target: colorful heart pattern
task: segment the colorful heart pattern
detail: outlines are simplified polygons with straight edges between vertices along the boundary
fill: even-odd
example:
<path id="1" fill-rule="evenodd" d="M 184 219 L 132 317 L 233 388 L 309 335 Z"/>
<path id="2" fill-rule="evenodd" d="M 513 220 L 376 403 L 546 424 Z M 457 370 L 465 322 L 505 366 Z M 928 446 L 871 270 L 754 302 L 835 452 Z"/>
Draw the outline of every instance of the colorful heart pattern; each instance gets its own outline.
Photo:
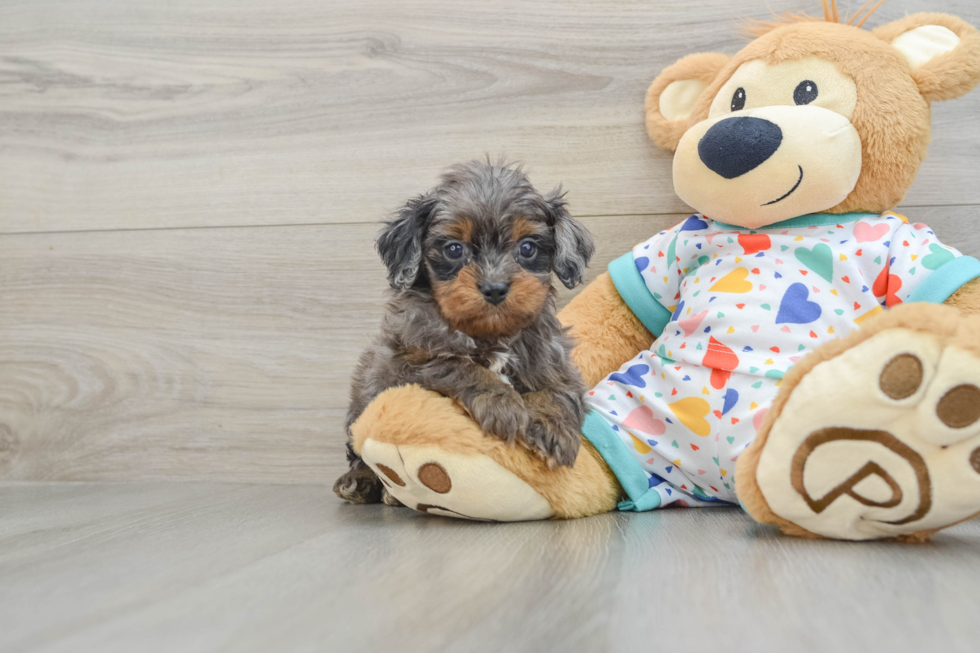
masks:
<path id="1" fill-rule="evenodd" d="M 950 262 L 956 257 L 954 253 L 938 244 L 934 243 L 929 246 L 930 255 L 925 256 L 922 260 L 922 266 L 929 270 L 934 271 L 940 268 Z"/>
<path id="2" fill-rule="evenodd" d="M 724 388 L 730 376 L 731 371 L 736 369 L 739 364 L 739 359 L 732 349 L 711 336 L 709 340 L 708 350 L 701 362 L 703 366 L 712 370 L 710 382 L 715 389 Z"/>
<path id="3" fill-rule="evenodd" d="M 587 400 L 648 476 L 648 490 L 658 494 L 661 504 L 698 506 L 735 501 L 735 462 L 763 426 L 788 369 L 824 343 L 846 335 L 889 307 L 908 301 L 919 288 L 937 295 L 955 290 L 949 283 L 960 275 L 946 274 L 922 285 L 935 272 L 957 260 L 962 254 L 942 244 L 927 226 L 889 212 L 876 218 L 864 215 L 849 222 L 845 216 L 818 216 L 794 221 L 790 228 L 777 225 L 755 230 L 733 228 L 697 215 L 635 247 L 632 259 L 651 297 L 648 308 L 635 296 L 625 297 L 639 316 L 660 316 L 666 308 L 669 321 L 650 349 L 609 376 L 588 394 Z"/>
<path id="4" fill-rule="evenodd" d="M 854 237 L 857 243 L 877 242 L 890 232 L 889 224 L 881 223 L 873 225 L 863 221 L 856 224 L 854 230 Z"/>
<path id="5" fill-rule="evenodd" d="M 692 215 L 681 225 L 680 230 L 681 232 L 686 231 L 700 231 L 707 228 L 707 223 L 696 215 Z"/>
<path id="6" fill-rule="evenodd" d="M 827 244 L 821 243 L 816 245 L 811 249 L 800 247 L 796 248 L 794 253 L 796 258 L 808 268 L 829 282 L 833 282 L 833 269 L 834 263 L 833 256 L 833 252 Z"/>
<path id="7" fill-rule="evenodd" d="M 748 268 L 738 268 L 726 275 L 710 288 L 710 292 L 741 294 L 747 293 L 753 291 L 753 284 L 747 280 L 749 273 Z"/>
<path id="8" fill-rule="evenodd" d="M 743 249 L 743 254 L 747 256 L 766 251 L 772 248 L 772 243 L 770 237 L 764 234 L 739 234 L 737 238 L 739 244 Z"/>
<path id="9" fill-rule="evenodd" d="M 642 405 L 630 412 L 622 424 L 624 428 L 638 431 L 655 436 L 663 435 L 666 431 L 666 424 L 654 416 L 652 409 L 648 406 Z"/>
<path id="10" fill-rule="evenodd" d="M 650 370 L 649 366 L 644 364 L 630 366 L 625 372 L 611 374 L 608 380 L 639 388 L 645 388 L 647 384 L 644 377 Z"/>
<path id="11" fill-rule="evenodd" d="M 708 314 L 708 310 L 705 310 L 700 313 L 696 314 L 684 319 L 678 320 L 678 324 L 688 338 L 696 332 Z"/>
<path id="12" fill-rule="evenodd" d="M 818 320 L 822 314 L 822 308 L 818 303 L 809 301 L 810 290 L 803 283 L 793 283 L 786 291 L 781 301 L 776 320 L 776 324 L 809 324 Z"/>
<path id="13" fill-rule="evenodd" d="M 701 437 L 706 437 L 711 434 L 711 427 L 709 423 L 705 418 L 710 412 L 710 405 L 706 400 L 696 397 L 691 397 L 669 404 L 670 409 L 678 419 L 692 432 Z"/>

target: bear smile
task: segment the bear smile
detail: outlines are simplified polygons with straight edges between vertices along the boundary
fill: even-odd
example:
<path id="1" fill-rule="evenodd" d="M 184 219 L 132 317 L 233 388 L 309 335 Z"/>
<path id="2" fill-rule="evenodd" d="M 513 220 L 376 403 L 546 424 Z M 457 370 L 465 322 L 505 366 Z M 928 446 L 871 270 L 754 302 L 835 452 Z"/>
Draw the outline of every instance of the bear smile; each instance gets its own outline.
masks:
<path id="1" fill-rule="evenodd" d="M 792 194 L 797 190 L 801 183 L 803 178 L 803 171 L 802 166 L 798 165 L 799 171 L 799 176 L 798 180 L 794 186 L 786 193 L 780 197 L 772 201 L 763 204 L 762 206 L 768 206 L 779 202 L 786 198 Z"/>

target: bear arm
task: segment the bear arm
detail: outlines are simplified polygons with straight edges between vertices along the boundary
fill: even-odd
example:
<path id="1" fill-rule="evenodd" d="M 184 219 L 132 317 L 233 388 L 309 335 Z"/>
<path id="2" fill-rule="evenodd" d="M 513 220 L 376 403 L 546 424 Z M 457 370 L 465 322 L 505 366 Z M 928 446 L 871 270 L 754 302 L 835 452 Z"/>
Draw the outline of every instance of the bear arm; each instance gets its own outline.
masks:
<path id="1" fill-rule="evenodd" d="M 572 354 L 572 359 L 579 369 L 587 386 L 591 387 L 641 352 L 651 347 L 654 337 L 634 314 L 619 294 L 608 272 L 601 275 L 574 298 L 558 315 L 562 323 L 570 328 L 570 334 L 575 344 Z"/>
<path id="2" fill-rule="evenodd" d="M 980 314 L 980 277 L 967 283 L 949 297 L 945 303 L 955 307 L 965 315 L 969 315 Z"/>

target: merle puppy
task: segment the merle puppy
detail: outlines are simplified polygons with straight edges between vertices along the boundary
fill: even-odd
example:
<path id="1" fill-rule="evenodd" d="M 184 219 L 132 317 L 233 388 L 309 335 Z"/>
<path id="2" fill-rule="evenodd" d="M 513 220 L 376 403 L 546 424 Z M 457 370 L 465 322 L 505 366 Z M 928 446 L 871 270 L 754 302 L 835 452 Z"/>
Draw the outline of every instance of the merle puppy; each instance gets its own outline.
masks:
<path id="1" fill-rule="evenodd" d="M 560 188 L 544 196 L 533 187 L 520 167 L 474 161 L 449 168 L 436 188 L 409 201 L 385 227 L 376 242 L 394 292 L 385 312 L 380 337 L 361 357 L 353 377 L 346 433 L 372 399 L 387 388 L 414 383 L 458 400 L 485 432 L 511 443 L 517 441 L 556 465 L 571 465 L 576 459 L 585 412 L 584 383 L 569 359 L 571 344 L 555 315 L 555 290 L 550 279 L 553 271 L 568 289 L 580 283 L 595 246 L 587 229 L 570 217 Z M 348 439 L 350 470 L 336 481 L 334 492 L 350 503 L 397 502 L 387 494 L 377 476 L 355 453 Z"/>

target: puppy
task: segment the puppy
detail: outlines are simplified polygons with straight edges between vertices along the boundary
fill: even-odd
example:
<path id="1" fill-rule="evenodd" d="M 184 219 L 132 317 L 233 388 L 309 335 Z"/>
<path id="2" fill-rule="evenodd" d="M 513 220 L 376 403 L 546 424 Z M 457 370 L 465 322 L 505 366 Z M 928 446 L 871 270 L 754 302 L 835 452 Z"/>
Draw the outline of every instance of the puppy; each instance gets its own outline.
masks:
<path id="1" fill-rule="evenodd" d="M 361 357 L 352 380 L 351 401 L 346 424 L 350 470 L 336 481 L 334 492 L 351 503 L 397 502 L 385 492 L 380 480 L 352 449 L 350 428 L 370 402 L 386 388 L 414 383 L 457 400 L 486 433 L 512 443 L 519 442 L 553 464 L 571 466 L 580 447 L 580 430 L 586 412 L 584 383 L 570 360 L 571 343 L 555 315 L 555 292 L 551 279 L 552 271 L 568 289 L 579 285 L 595 247 L 588 231 L 570 217 L 560 187 L 544 196 L 533 187 L 520 167 L 474 161 L 449 168 L 436 188 L 408 202 L 383 229 L 376 246 L 387 268 L 393 294 L 387 305 L 379 338 Z"/>

